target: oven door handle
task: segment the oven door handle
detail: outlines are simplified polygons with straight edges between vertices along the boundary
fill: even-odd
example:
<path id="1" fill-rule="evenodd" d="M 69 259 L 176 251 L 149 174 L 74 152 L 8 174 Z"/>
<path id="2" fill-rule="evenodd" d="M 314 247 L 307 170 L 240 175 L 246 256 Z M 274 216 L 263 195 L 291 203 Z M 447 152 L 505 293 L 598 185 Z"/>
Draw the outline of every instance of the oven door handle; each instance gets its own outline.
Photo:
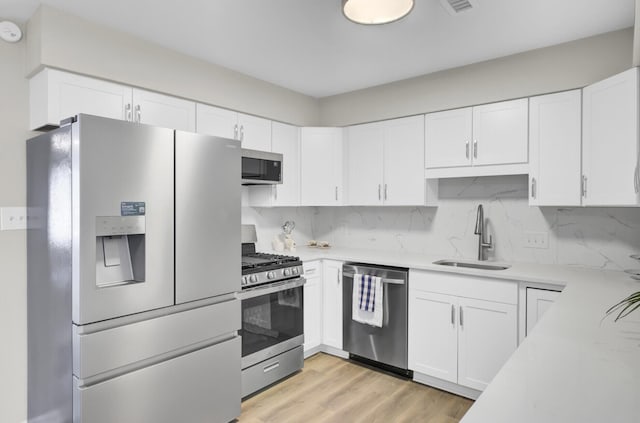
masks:
<path id="1" fill-rule="evenodd" d="M 278 292 L 290 289 L 300 287 L 306 283 L 305 277 L 300 277 L 295 279 L 283 281 L 254 288 L 250 288 L 237 293 L 237 299 L 243 300 L 253 298 L 260 296 Z"/>

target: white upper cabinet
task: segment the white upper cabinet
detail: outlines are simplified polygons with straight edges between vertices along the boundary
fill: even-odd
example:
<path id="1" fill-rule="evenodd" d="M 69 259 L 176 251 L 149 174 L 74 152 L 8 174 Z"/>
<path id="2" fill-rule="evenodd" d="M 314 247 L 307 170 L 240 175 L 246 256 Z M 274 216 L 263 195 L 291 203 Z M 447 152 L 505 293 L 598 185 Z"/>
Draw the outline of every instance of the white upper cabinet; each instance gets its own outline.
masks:
<path id="1" fill-rule="evenodd" d="M 457 177 L 510 174 L 524 174 L 528 172 L 528 99 L 520 99 L 435 113 L 425 115 L 425 174 L 427 178 Z"/>
<path id="2" fill-rule="evenodd" d="M 383 122 L 384 132 L 384 178 L 383 197 L 385 205 L 425 205 L 424 149 L 424 115 L 390 120 Z M 430 203 L 435 199 L 429 197 Z"/>
<path id="3" fill-rule="evenodd" d="M 300 206 L 300 128 L 290 125 L 277 122 L 272 122 L 272 138 L 271 147 L 268 151 L 283 154 L 283 163 L 282 167 L 283 177 L 283 183 L 271 185 L 257 185 L 248 187 L 248 205 L 254 207 Z"/>
<path id="4" fill-rule="evenodd" d="M 132 97 L 133 111 L 133 121 L 154 126 L 158 126 L 191 132 L 195 132 L 196 128 L 196 105 L 194 102 L 152 92 L 134 88 Z"/>
<path id="5" fill-rule="evenodd" d="M 82 113 L 170 128 L 194 132 L 196 128 L 196 107 L 194 102 L 83 76 L 51 69 L 45 69 L 30 79 L 30 128 L 35 129 L 59 125 L 60 120 Z"/>
<path id="6" fill-rule="evenodd" d="M 208 105 L 201 104 L 197 104 L 196 108 L 197 114 L 197 126 L 196 131 L 201 134 L 217 136 L 232 139 L 239 139 L 237 122 L 238 118 L 237 112 Z"/>
<path id="7" fill-rule="evenodd" d="M 494 165 L 528 163 L 528 98 L 473 107 L 473 165 Z"/>
<path id="8" fill-rule="evenodd" d="M 472 107 L 433 113 L 425 115 L 425 165 L 426 169 L 448 167 L 467 166 L 471 165 L 472 123 Z"/>
<path id="9" fill-rule="evenodd" d="M 272 151 L 272 129 L 270 120 L 249 115 L 238 113 L 238 127 L 239 139 L 242 145 L 242 148 L 265 151 Z"/>
<path id="10" fill-rule="evenodd" d="M 529 140 L 530 144 L 529 204 L 537 206 L 579 206 L 581 202 L 581 107 L 581 90 L 570 91 L 530 98 L 529 108 L 530 114 Z"/>
<path id="11" fill-rule="evenodd" d="M 336 206 L 342 204 L 343 190 L 343 128 L 313 127 L 303 127 L 301 133 L 301 206 Z"/>
<path id="12" fill-rule="evenodd" d="M 583 204 L 591 206 L 636 206 L 640 204 L 640 179 L 638 167 L 639 156 L 638 139 L 638 67 L 629 70 L 584 88 L 583 93 Z"/>
<path id="13" fill-rule="evenodd" d="M 52 69 L 45 69 L 30 79 L 30 129 L 34 130 L 54 126 L 58 126 L 61 120 L 83 113 L 115 119 L 126 120 L 132 120 L 132 89 L 126 86 Z"/>
<path id="14" fill-rule="evenodd" d="M 383 205 L 384 163 L 384 129 L 382 123 L 371 123 L 351 126 L 345 129 L 346 173 L 346 192 L 347 198 L 346 203 L 350 205 Z"/>
<path id="15" fill-rule="evenodd" d="M 425 205 L 424 151 L 424 127 L 423 116 L 410 117 L 348 127 L 346 131 L 345 149 L 347 161 L 346 168 L 346 186 L 347 204 L 352 205 Z"/>

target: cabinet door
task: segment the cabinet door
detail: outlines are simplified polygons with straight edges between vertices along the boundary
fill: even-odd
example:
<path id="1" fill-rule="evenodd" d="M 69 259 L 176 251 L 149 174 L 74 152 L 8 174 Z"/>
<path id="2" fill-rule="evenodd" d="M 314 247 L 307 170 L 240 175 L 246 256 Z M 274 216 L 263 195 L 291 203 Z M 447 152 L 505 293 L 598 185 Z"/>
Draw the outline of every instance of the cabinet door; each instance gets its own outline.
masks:
<path id="1" fill-rule="evenodd" d="M 347 127 L 345 137 L 346 167 L 346 203 L 350 205 L 381 205 L 383 193 L 384 129 L 380 123 L 373 123 Z"/>
<path id="2" fill-rule="evenodd" d="M 342 156 L 342 128 L 308 128 L 302 128 L 301 147 L 301 202 L 303 206 L 334 206 L 342 204 Z"/>
<path id="3" fill-rule="evenodd" d="M 318 346 L 322 343 L 322 320 L 323 316 L 322 303 L 322 284 L 321 261 L 304 262 L 304 273 L 306 280 L 303 291 L 304 291 L 304 352 L 308 351 Z"/>
<path id="4" fill-rule="evenodd" d="M 239 139 L 237 122 L 238 120 L 238 115 L 236 112 L 224 109 L 198 103 L 196 106 L 197 118 L 197 133 L 216 136 L 233 139 Z"/>
<path id="5" fill-rule="evenodd" d="M 58 126 L 61 120 L 82 113 L 122 120 L 131 120 L 131 97 L 132 89 L 126 86 L 69 73 L 50 69 L 45 69 L 30 79 L 30 129 L 36 129 L 48 126 Z"/>
<path id="6" fill-rule="evenodd" d="M 517 306 L 515 305 L 459 297 L 458 364 L 458 384 L 483 391 L 517 347 Z"/>
<path id="7" fill-rule="evenodd" d="M 526 335 L 528 335 L 537 323 L 556 300 L 556 299 L 561 292 L 557 291 L 533 288 L 526 288 Z"/>
<path id="8" fill-rule="evenodd" d="M 271 151 L 283 154 L 283 184 L 278 184 L 273 186 L 273 206 L 298 206 L 300 203 L 300 129 L 297 127 L 277 122 L 272 122 L 272 146 Z"/>
<path id="9" fill-rule="evenodd" d="M 195 102 L 185 100 L 165 95 L 138 89 L 133 89 L 134 121 L 145 124 L 192 132 L 196 131 L 196 107 Z"/>
<path id="10" fill-rule="evenodd" d="M 457 336 L 457 301 L 456 297 L 434 293 L 415 290 L 410 290 L 409 295 L 408 343 L 408 365 L 411 370 L 452 382 L 457 383 L 457 347 L 458 341 Z"/>
<path id="11" fill-rule="evenodd" d="M 472 122 L 472 107 L 465 108 L 433 113 L 425 115 L 425 168 L 433 168 L 466 166 L 471 164 Z"/>
<path id="12" fill-rule="evenodd" d="M 473 165 L 492 165 L 526 163 L 528 159 L 528 98 L 473 107 L 473 138 L 474 144 L 472 149 Z"/>
<path id="13" fill-rule="evenodd" d="M 535 97 L 531 98 L 529 103 L 530 121 L 530 143 L 529 204 L 540 206 L 579 206 L 581 202 L 580 186 L 581 182 L 581 90 L 574 90 L 566 92 Z"/>
<path id="14" fill-rule="evenodd" d="M 417 205 L 425 205 L 424 150 L 424 117 L 422 115 L 406 118 L 390 120 L 383 123 L 384 131 L 384 179 L 383 196 L 385 205 L 396 205 L 400 206 Z"/>
<path id="15" fill-rule="evenodd" d="M 322 273 L 323 277 L 323 285 L 322 289 L 323 293 L 323 344 L 342 350 L 342 321 L 343 317 L 342 312 L 343 309 L 342 304 L 342 262 L 328 260 L 324 260 Z"/>
<path id="16" fill-rule="evenodd" d="M 583 91 L 583 170 L 585 181 L 583 204 L 594 206 L 627 206 L 640 204 L 639 190 L 638 160 L 638 67 L 624 72 L 587 87 Z"/>
<path id="17" fill-rule="evenodd" d="M 238 115 L 239 137 L 242 143 L 242 148 L 265 151 L 272 151 L 272 132 L 271 121 L 266 119 L 239 113 Z"/>

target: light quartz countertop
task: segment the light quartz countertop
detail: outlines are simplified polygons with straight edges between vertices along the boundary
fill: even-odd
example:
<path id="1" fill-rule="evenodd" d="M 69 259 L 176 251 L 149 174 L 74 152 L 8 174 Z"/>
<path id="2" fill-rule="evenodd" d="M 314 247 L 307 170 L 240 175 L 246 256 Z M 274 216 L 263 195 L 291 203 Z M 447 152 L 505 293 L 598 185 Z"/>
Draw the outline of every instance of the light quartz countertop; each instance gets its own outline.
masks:
<path id="1" fill-rule="evenodd" d="M 640 422 L 640 309 L 621 321 L 614 322 L 613 316 L 605 318 L 605 310 L 633 292 L 640 290 L 640 282 L 633 280 L 623 272 L 529 263 L 510 263 L 510 269 L 498 271 L 455 268 L 432 264 L 437 260 L 449 258 L 410 253 L 388 252 L 333 247 L 326 249 L 299 247 L 295 253 L 303 260 L 328 259 L 369 263 L 434 271 L 449 272 L 527 282 L 566 285 L 561 295 L 511 357 L 464 417 L 462 423 L 499 423 Z"/>

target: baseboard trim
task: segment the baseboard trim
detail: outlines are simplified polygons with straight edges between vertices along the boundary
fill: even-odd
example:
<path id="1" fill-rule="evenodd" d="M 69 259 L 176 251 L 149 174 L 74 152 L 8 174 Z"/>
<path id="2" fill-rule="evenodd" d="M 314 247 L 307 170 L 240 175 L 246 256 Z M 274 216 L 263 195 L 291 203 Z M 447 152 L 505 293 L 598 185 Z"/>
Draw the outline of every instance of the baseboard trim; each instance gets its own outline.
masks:
<path id="1" fill-rule="evenodd" d="M 413 381 L 430 386 L 474 400 L 478 398 L 482 392 L 474 389 L 462 386 L 457 384 L 420 373 L 414 371 Z"/>

